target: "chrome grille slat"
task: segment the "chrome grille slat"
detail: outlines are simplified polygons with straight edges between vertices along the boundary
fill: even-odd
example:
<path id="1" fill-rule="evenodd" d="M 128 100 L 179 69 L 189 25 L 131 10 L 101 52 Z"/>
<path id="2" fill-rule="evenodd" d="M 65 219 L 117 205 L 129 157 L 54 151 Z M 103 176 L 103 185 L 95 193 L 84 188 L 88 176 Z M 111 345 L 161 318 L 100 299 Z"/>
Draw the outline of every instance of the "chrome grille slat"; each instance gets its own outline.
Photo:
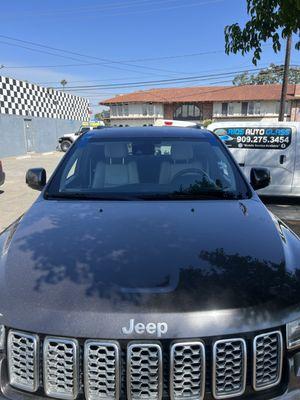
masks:
<path id="1" fill-rule="evenodd" d="M 171 346 L 170 365 L 170 396 L 172 400 L 182 400 L 187 399 L 191 400 L 195 399 L 200 400 L 204 398 L 205 382 L 205 348 L 202 342 L 182 342 L 180 343 L 175 343 Z"/>
<path id="2" fill-rule="evenodd" d="M 8 369 L 9 381 L 11 385 L 17 388 L 25 390 L 29 392 L 34 392 L 38 389 L 39 383 L 39 339 L 37 335 L 31 335 L 23 332 L 15 331 L 10 331 L 7 338 L 8 348 L 7 352 L 8 358 Z"/>
<path id="3" fill-rule="evenodd" d="M 216 399 L 222 399 L 228 397 L 233 397 L 238 396 L 244 393 L 246 385 L 246 344 L 244 340 L 239 338 L 220 340 L 213 345 L 213 380 L 212 382 L 213 394 Z"/>
<path id="4" fill-rule="evenodd" d="M 137 400 L 141 399 L 158 400 L 162 399 L 162 387 L 163 383 L 162 368 L 162 350 L 159 344 L 153 343 L 143 343 L 133 342 L 128 345 L 127 352 L 127 395 L 129 400 Z"/>
<path id="5" fill-rule="evenodd" d="M 255 337 L 253 343 L 253 388 L 257 391 L 272 387 L 278 384 L 281 378 L 282 365 L 283 345 L 282 335 L 280 331 L 275 331 L 262 334 Z"/>
<path id="6" fill-rule="evenodd" d="M 79 368 L 78 361 L 79 349 L 78 342 L 75 340 L 52 337 L 47 337 L 44 342 L 44 348 L 43 352 L 44 356 L 43 364 L 44 376 L 44 387 L 45 393 L 49 396 L 62 399 L 74 399 L 77 397 L 79 389 Z"/>
<path id="7" fill-rule="evenodd" d="M 120 349 L 118 344 L 114 342 L 103 342 L 90 340 L 85 342 L 84 353 L 84 378 L 85 396 L 87 400 L 95 400 L 99 399 L 112 400 L 118 400 L 120 396 Z"/>
<path id="8" fill-rule="evenodd" d="M 5 329 L 4 325 L 0 324 L 0 350 L 1 352 L 4 348 L 5 340 Z"/>

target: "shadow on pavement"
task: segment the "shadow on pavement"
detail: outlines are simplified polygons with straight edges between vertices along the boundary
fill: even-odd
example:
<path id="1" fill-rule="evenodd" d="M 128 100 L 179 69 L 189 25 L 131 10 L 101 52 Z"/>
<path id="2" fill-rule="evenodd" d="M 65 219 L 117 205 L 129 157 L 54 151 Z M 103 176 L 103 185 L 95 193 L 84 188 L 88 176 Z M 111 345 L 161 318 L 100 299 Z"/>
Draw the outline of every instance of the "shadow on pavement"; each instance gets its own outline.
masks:
<path id="1" fill-rule="evenodd" d="M 271 204 L 278 205 L 289 205 L 293 206 L 294 205 L 300 205 L 300 201 L 299 197 L 277 197 L 271 196 L 273 197 L 267 196 L 260 196 L 260 198 L 265 205 Z"/>

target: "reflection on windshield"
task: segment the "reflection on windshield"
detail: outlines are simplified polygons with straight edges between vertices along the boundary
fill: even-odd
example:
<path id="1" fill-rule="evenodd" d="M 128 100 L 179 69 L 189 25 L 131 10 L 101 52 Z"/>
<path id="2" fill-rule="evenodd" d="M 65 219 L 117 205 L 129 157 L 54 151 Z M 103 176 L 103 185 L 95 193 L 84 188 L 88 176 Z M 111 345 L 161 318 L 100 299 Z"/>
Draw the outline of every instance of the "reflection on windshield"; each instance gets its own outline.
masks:
<path id="1" fill-rule="evenodd" d="M 107 199 L 112 200 L 153 199 L 200 199 L 204 198 L 223 199 L 236 199 L 249 197 L 249 190 L 235 165 L 224 149 L 216 139 L 212 139 L 144 138 L 130 138 L 121 140 L 86 138 L 72 148 L 52 180 L 45 194 L 47 198 Z"/>

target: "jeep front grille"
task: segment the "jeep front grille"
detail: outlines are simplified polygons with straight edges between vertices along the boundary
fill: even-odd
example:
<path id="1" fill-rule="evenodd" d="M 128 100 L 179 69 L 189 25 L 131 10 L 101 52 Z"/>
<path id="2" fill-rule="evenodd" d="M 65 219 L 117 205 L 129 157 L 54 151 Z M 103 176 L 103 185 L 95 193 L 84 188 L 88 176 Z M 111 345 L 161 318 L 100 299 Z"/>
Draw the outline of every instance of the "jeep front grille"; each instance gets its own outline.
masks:
<path id="1" fill-rule="evenodd" d="M 273 332 L 259 335 L 254 338 L 253 349 L 254 358 L 253 367 L 253 387 L 257 390 L 262 390 L 277 385 L 281 378 L 282 364 L 282 335 L 280 331 Z"/>
<path id="2" fill-rule="evenodd" d="M 159 400 L 162 396 L 162 350 L 159 344 L 145 343 L 132 343 L 128 345 L 127 358 L 127 395 L 130 400 L 148 399 Z"/>
<path id="3" fill-rule="evenodd" d="M 7 341 L 8 377 L 11 386 L 28 392 L 36 392 L 40 397 L 44 391 L 47 396 L 60 399 L 71 400 L 85 395 L 86 400 L 117 400 L 126 398 L 130 400 L 160 400 L 168 398 L 175 400 L 202 400 L 210 392 L 215 399 L 230 398 L 243 395 L 247 383 L 247 396 L 254 397 L 257 392 L 280 384 L 282 375 L 283 343 L 280 331 L 269 332 L 246 338 L 231 338 L 215 341 L 212 345 L 204 340 L 175 341 L 171 343 L 167 340 L 149 342 L 145 341 L 119 342 L 114 341 L 80 340 L 51 337 L 42 338 L 37 335 L 8 329 Z M 247 369 L 247 359 L 253 361 L 253 366 Z"/>
<path id="4" fill-rule="evenodd" d="M 85 395 L 87 400 L 92 400 L 103 399 L 110 400 L 119 399 L 120 391 L 120 349 L 117 343 L 111 342 L 99 342 L 90 340 L 85 343 L 84 358 L 84 375 Z"/>
<path id="5" fill-rule="evenodd" d="M 39 339 L 37 335 L 30 335 L 22 332 L 10 331 L 8 335 L 7 343 L 8 365 L 8 371 L 10 383 L 13 386 L 30 392 L 34 392 L 37 390 L 39 383 Z"/>
<path id="6" fill-rule="evenodd" d="M 48 396 L 64 399 L 73 399 L 77 397 L 79 386 L 79 367 L 78 363 L 79 361 L 78 357 L 79 347 L 76 340 L 68 340 L 60 338 L 47 337 L 44 342 L 44 358 L 43 362 L 44 380 L 45 391 Z"/>
<path id="7" fill-rule="evenodd" d="M 246 342 L 242 339 L 228 339 L 215 342 L 213 350 L 213 394 L 216 399 L 222 399 L 231 396 L 237 396 L 244 393 L 246 384 Z"/>
<path id="8" fill-rule="evenodd" d="M 180 343 L 175 343 L 171 346 L 170 365 L 170 396 L 172 400 L 196 399 L 198 400 L 203 399 L 205 386 L 205 348 L 202 342 L 184 342 Z"/>

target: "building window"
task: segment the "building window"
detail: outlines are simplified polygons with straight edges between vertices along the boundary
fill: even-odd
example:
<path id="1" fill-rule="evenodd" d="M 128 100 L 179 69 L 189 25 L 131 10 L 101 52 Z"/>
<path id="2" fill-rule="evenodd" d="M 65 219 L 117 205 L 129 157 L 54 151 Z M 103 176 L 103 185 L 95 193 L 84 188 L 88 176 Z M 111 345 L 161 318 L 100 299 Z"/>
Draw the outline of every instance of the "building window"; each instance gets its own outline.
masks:
<path id="1" fill-rule="evenodd" d="M 147 108 L 148 105 L 147 104 L 143 104 L 142 107 L 142 114 L 143 116 L 147 116 L 148 114 L 148 106 Z"/>
<path id="2" fill-rule="evenodd" d="M 242 115 L 260 115 L 260 102 L 255 102 L 252 101 L 248 102 L 242 102 Z"/>
<path id="3" fill-rule="evenodd" d="M 154 104 L 152 103 L 146 103 L 142 105 L 142 115 L 145 116 L 153 116 L 154 114 Z"/>
<path id="4" fill-rule="evenodd" d="M 232 103 L 228 103 L 228 115 L 233 115 L 234 113 L 234 104 Z"/>
<path id="5" fill-rule="evenodd" d="M 123 116 L 123 108 L 121 104 L 118 104 L 117 107 L 117 115 L 119 116 Z"/>
<path id="6" fill-rule="evenodd" d="M 260 110 L 261 106 L 260 102 L 255 102 L 254 105 L 254 114 L 256 115 L 260 115 Z"/>
<path id="7" fill-rule="evenodd" d="M 286 115 L 290 115 L 291 111 L 291 102 L 286 102 L 285 105 L 285 113 Z M 279 114 L 280 110 L 280 102 L 277 102 L 276 105 L 276 114 Z"/>
<path id="8" fill-rule="evenodd" d="M 222 103 L 222 115 L 227 116 L 228 112 L 228 103 Z"/>
<path id="9" fill-rule="evenodd" d="M 152 103 L 150 104 L 148 104 L 148 115 L 153 116 L 154 114 L 154 107 Z"/>
<path id="10" fill-rule="evenodd" d="M 129 105 L 128 104 L 124 104 L 123 107 L 123 112 L 124 116 L 128 116 L 129 114 Z"/>
<path id="11" fill-rule="evenodd" d="M 116 110 L 116 105 L 111 105 L 110 112 L 111 110 L 111 116 L 116 116 L 117 115 Z"/>
<path id="12" fill-rule="evenodd" d="M 285 114 L 290 115 L 291 113 L 291 102 L 286 102 L 285 105 Z"/>
<path id="13" fill-rule="evenodd" d="M 249 102 L 248 105 L 248 113 L 249 115 L 253 115 L 254 113 L 254 102 Z"/>
<path id="14" fill-rule="evenodd" d="M 241 114 L 243 115 L 247 115 L 248 109 L 248 102 L 242 102 Z"/>
<path id="15" fill-rule="evenodd" d="M 181 119 L 186 120 L 197 120 L 202 119 L 202 106 L 201 109 L 198 105 L 192 104 L 183 104 L 179 106 L 175 109 L 174 115 L 174 119 L 181 120 Z"/>

